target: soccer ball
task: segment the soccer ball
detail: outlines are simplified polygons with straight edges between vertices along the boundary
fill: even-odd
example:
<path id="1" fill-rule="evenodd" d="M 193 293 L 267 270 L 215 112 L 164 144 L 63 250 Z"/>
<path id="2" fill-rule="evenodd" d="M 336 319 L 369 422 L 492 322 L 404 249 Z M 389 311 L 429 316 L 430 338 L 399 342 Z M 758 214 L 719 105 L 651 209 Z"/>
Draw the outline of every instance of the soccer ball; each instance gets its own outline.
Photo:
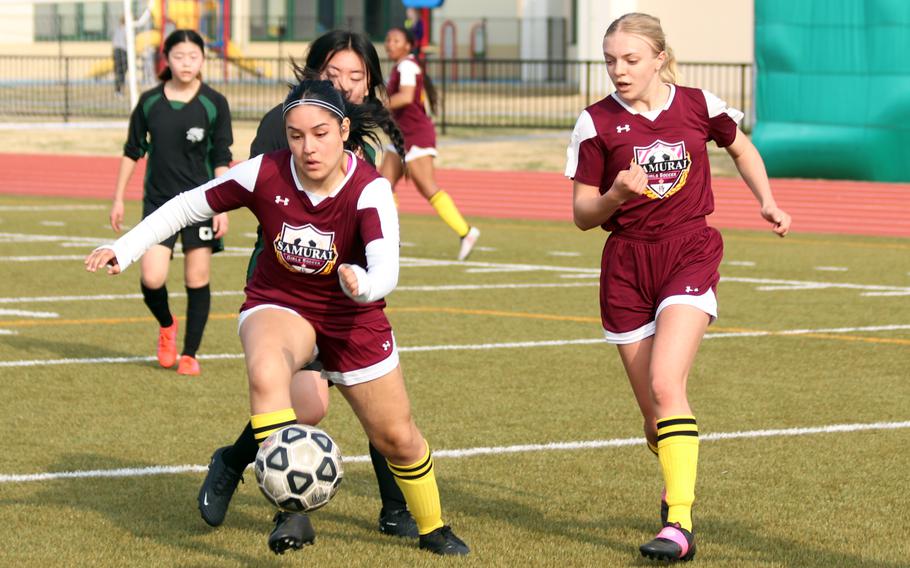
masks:
<path id="1" fill-rule="evenodd" d="M 255 474 L 259 487 L 267 499 L 282 510 L 293 512 L 306 512 L 315 510 L 325 505 L 334 496 L 343 477 L 343 469 L 340 448 L 328 434 L 316 427 L 298 424 L 286 427 L 271 434 L 260 446 L 255 462 Z"/>

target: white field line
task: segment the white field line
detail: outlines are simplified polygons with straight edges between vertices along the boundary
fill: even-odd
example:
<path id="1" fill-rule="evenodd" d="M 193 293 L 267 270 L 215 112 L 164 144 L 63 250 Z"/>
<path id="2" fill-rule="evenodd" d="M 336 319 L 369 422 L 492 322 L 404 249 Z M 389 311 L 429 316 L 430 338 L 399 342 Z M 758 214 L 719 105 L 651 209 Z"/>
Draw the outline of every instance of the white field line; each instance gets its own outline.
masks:
<path id="1" fill-rule="evenodd" d="M 0 335 L 18 335 L 18 331 L 8 329 L 4 329 L 0 328 Z"/>
<path id="2" fill-rule="evenodd" d="M 118 130 L 125 129 L 129 124 L 125 121 L 87 121 L 85 122 L 16 122 L 0 123 L 0 130 L 18 130 L 31 131 L 39 129 L 51 129 L 55 130 L 59 129 L 72 130 L 97 129 L 114 129 Z"/>
<path id="3" fill-rule="evenodd" d="M 909 287 L 906 291 L 883 292 L 869 292 L 861 294 L 862 296 L 879 297 L 887 297 L 906 296 L 910 296 L 910 289 Z"/>
<path id="4" fill-rule="evenodd" d="M 70 206 L 58 205 L 28 206 L 8 206 L 0 206 L 0 212 L 38 212 L 61 211 L 69 211 L 104 210 L 109 209 L 109 206 L 97 205 L 68 205 Z"/>
<path id="5" fill-rule="evenodd" d="M 89 246 L 97 246 L 101 244 L 113 242 L 111 236 L 103 237 L 91 237 L 59 235 L 47 235 L 0 232 L 0 238 L 5 242 L 19 242 L 23 243 L 50 242 L 58 243 L 63 242 L 81 242 L 85 243 Z"/>
<path id="6" fill-rule="evenodd" d="M 480 273 L 485 272 L 559 272 L 563 278 L 573 275 L 599 275 L 600 268 L 555 266 L 549 265 L 513 264 L 406 257 L 400 257 L 401 267 L 411 268 L 453 266 L 467 269 L 466 272 Z M 756 289 L 760 291 L 809 290 L 829 288 L 859 290 L 863 291 L 862 295 L 876 296 L 881 295 L 896 296 L 910 295 L 910 287 L 845 283 L 841 283 L 741 277 L 722 277 L 720 282 L 732 282 L 760 284 Z M 111 238 L 84 237 L 53 235 L 40 235 L 0 232 L 0 243 L 12 238 L 14 242 L 84 242 L 92 247 L 111 242 Z M 81 260 L 85 257 L 77 255 L 59 256 L 39 256 L 22 256 L 0 257 L 0 261 L 16 261 L 21 262 L 51 260 Z M 250 253 L 251 249 L 240 247 L 231 247 L 219 256 L 226 257 L 244 256 Z"/>
<path id="7" fill-rule="evenodd" d="M 756 278 L 722 277 L 721 282 L 764 284 L 757 289 L 764 291 L 808 289 L 839 288 L 865 290 L 876 290 L 862 293 L 863 296 L 899 296 L 910 295 L 910 287 L 827 283 L 805 281 L 779 280 Z M 598 282 L 574 282 L 572 283 L 532 283 L 486 284 L 399 286 L 394 292 L 426 292 L 471 291 L 506 289 L 565 288 L 597 286 Z M 0 297 L 0 304 L 17 304 L 85 301 L 115 301 L 141 298 L 140 294 L 104 294 L 100 295 L 72 295 L 25 297 Z M 598 273 L 589 274 L 572 274 L 562 275 L 563 278 L 581 279 L 598 278 Z M 240 296 L 244 292 L 239 291 L 213 291 L 212 296 Z M 171 297 L 183 297 L 185 293 L 172 291 Z M 766 286 L 770 283 L 781 283 L 780 287 Z"/>
<path id="8" fill-rule="evenodd" d="M 84 254 L 68 255 L 45 255 L 23 256 L 0 256 L 0 262 L 37 262 L 60 261 L 83 261 L 86 257 L 89 251 Z M 251 254 L 249 249 L 232 250 L 232 247 L 226 247 L 224 251 L 218 254 L 222 257 L 247 257 Z M 174 251 L 174 258 L 180 258 L 184 256 L 182 252 Z"/>
<path id="9" fill-rule="evenodd" d="M 732 260 L 728 261 L 724 261 L 723 264 L 732 266 L 753 267 L 757 264 L 753 261 L 739 261 Z"/>
<path id="10" fill-rule="evenodd" d="M 589 450 L 644 445 L 644 438 L 614 438 L 614 439 L 514 445 L 506 446 L 480 447 L 446 450 L 434 450 L 433 457 L 458 459 L 479 456 L 552 451 L 568 451 Z M 168 474 L 199 473 L 207 471 L 207 465 L 177 465 L 173 466 L 153 466 L 141 468 L 123 468 L 104 470 L 88 470 L 25 474 L 0 474 L 0 483 L 17 483 L 63 479 L 134 477 Z M 864 431 L 896 430 L 910 428 L 910 420 L 901 422 L 887 422 L 848 424 L 837 424 L 825 426 L 728 432 L 699 435 L 699 441 L 710 442 L 740 439 L 747 439 L 859 432 Z M 365 455 L 343 457 L 343 463 L 364 463 L 370 461 L 370 456 Z"/>
<path id="11" fill-rule="evenodd" d="M 864 292 L 860 295 L 867 296 L 879 295 L 880 292 L 895 293 L 899 295 L 910 294 L 910 287 L 900 286 L 825 282 L 743 277 L 721 277 L 721 282 L 729 282 L 757 284 L 756 291 L 773 291 L 819 289 L 835 289 L 858 290 Z"/>
<path id="12" fill-rule="evenodd" d="M 49 319 L 58 318 L 60 314 L 53 312 L 40 312 L 20 310 L 14 310 L 0 309 L 0 316 L 12 316 L 43 319 Z"/>
<path id="13" fill-rule="evenodd" d="M 396 288 L 395 292 L 427 292 L 468 291 L 502 289 L 564 288 L 587 287 L 596 286 L 597 283 L 581 282 L 583 283 L 534 283 L 454 285 L 400 286 Z M 0 304 L 17 304 L 95 301 L 116 301 L 142 298 L 141 294 L 103 294 L 99 295 L 70 295 L 26 297 L 0 297 Z M 234 291 L 213 291 L 211 296 L 241 296 L 245 293 L 241 290 Z M 169 297 L 183 297 L 187 295 L 183 292 L 169 292 Z"/>
<path id="14" fill-rule="evenodd" d="M 513 342 L 473 344 L 459 344 L 416 346 L 398 346 L 400 353 L 442 351 L 466 351 L 521 348 L 557 347 L 576 345 L 606 345 L 605 340 L 601 338 L 586 338 L 586 339 Z M 703 339 L 718 339 L 752 337 L 784 336 L 825 333 L 829 334 L 863 332 L 910 330 L 910 324 L 874 326 L 786 330 L 774 331 L 756 331 L 707 333 Z M 27 367 L 39 367 L 78 364 L 104 364 L 150 362 L 157 359 L 150 356 L 136 357 L 77 358 L 0 361 L 0 368 Z M 222 353 L 220 354 L 201 354 L 197 357 L 202 360 L 233 359 L 243 359 L 243 353 Z"/>
<path id="15" fill-rule="evenodd" d="M 560 275 L 560 278 L 567 279 L 599 279 L 600 275 L 597 271 L 596 273 L 578 274 L 566 274 Z"/>

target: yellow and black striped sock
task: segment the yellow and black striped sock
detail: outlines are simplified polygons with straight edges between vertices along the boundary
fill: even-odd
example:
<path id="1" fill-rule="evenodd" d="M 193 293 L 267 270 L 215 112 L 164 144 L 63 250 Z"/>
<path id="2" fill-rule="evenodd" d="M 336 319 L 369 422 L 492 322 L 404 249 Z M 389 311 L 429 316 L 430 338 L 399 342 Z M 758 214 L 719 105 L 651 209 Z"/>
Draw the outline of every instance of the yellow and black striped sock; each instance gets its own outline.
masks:
<path id="1" fill-rule="evenodd" d="M 254 436 L 257 444 L 261 445 L 264 440 L 273 432 L 280 429 L 297 423 L 296 415 L 292 407 L 280 410 L 261 414 L 251 415 L 251 423 Z"/>
<path id="2" fill-rule="evenodd" d="M 426 454 L 414 464 L 406 465 L 398 465 L 388 462 L 389 467 L 398 485 L 417 524 L 419 534 L 424 535 L 443 526 L 439 494 L 434 472 L 432 455 L 427 444 Z"/>
<path id="3" fill-rule="evenodd" d="M 695 489 L 699 442 L 697 422 L 692 415 L 680 415 L 663 418 L 657 421 L 658 435 L 658 455 L 664 477 L 666 492 L 666 501 L 669 507 L 669 513 L 667 519 L 669 523 L 679 523 L 682 528 L 692 531 L 691 509 L 695 498 Z"/>
<path id="4" fill-rule="evenodd" d="M 652 443 L 648 440 L 646 440 L 647 448 L 656 456 L 660 455 L 659 454 L 657 445 Z"/>
<path id="5" fill-rule="evenodd" d="M 429 199 L 429 203 L 433 206 L 440 218 L 461 238 L 465 237 L 468 233 L 470 229 L 469 225 L 461 214 L 451 197 L 444 190 L 439 190 Z"/>

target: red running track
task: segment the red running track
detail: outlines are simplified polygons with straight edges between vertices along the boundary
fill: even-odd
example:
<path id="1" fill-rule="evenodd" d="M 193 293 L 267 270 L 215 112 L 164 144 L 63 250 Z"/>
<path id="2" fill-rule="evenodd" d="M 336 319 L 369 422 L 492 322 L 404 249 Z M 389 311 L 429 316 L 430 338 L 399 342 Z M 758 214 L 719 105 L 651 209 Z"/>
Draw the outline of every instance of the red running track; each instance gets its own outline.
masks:
<path id="1" fill-rule="evenodd" d="M 778 203 L 794 217 L 793 231 L 804 233 L 832 233 L 898 237 L 910 237 L 910 184 L 893 184 L 865 182 L 793 179 L 773 179 L 772 186 Z M 437 171 L 437 182 L 451 194 L 465 216 L 553 220 L 571 223 L 571 182 L 558 173 L 539 172 L 459 170 L 444 169 Z M 62 196 L 77 198 L 105 198 L 113 195 L 120 157 L 14 154 L 0 153 L 0 193 L 23 195 Z M 716 209 L 709 222 L 718 228 L 768 229 L 768 225 L 759 216 L 757 204 L 745 184 L 738 178 L 714 178 Z M 433 215 L 433 210 L 407 181 L 398 185 L 400 211 Z M 145 160 L 138 163 L 127 192 L 127 199 L 140 199 Z"/>

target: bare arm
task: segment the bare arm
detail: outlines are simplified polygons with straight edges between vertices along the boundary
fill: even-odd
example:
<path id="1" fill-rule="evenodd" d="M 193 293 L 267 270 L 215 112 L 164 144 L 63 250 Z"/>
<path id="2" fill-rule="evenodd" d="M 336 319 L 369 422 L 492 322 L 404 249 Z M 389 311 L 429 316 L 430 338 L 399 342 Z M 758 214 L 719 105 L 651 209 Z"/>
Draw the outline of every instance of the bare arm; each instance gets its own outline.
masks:
<path id="1" fill-rule="evenodd" d="M 573 188 L 573 216 L 576 226 L 583 230 L 587 230 L 601 225 L 607 221 L 623 203 L 643 193 L 647 183 L 647 176 L 642 168 L 636 164 L 631 166 L 629 170 L 620 171 L 609 190 L 605 194 L 601 195 L 598 187 L 584 184 L 575 180 Z"/>
<path id="2" fill-rule="evenodd" d="M 405 107 L 413 101 L 416 87 L 414 86 L 400 86 L 400 90 L 389 98 L 388 107 L 390 110 L 394 110 Z"/>
<path id="3" fill-rule="evenodd" d="M 129 157 L 123 156 L 121 161 L 117 179 L 112 207 L 110 213 L 110 223 L 113 230 L 117 233 L 121 233 L 124 211 L 124 204 L 123 200 L 127 185 L 136 167 L 136 162 Z"/>
<path id="4" fill-rule="evenodd" d="M 778 207 L 772 193 L 766 170 L 762 159 L 757 149 L 748 137 L 738 129 L 733 143 L 725 148 L 733 160 L 741 176 L 759 203 L 761 216 L 772 224 L 772 231 L 782 237 L 788 233 L 791 222 L 790 215 Z"/>

